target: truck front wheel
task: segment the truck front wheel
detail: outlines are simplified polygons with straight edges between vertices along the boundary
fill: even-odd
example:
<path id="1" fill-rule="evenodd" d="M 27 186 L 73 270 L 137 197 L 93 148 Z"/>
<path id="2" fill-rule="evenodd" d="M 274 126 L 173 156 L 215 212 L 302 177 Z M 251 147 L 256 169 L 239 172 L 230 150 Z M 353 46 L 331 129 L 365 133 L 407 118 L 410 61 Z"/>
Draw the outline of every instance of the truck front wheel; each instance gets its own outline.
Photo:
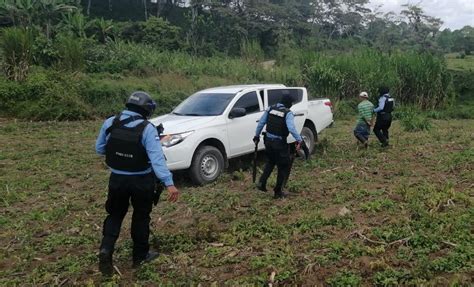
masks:
<path id="1" fill-rule="evenodd" d="M 197 149 L 194 155 L 192 163 L 190 169 L 190 177 L 194 184 L 200 185 L 204 185 L 211 182 L 215 181 L 222 172 L 224 168 L 224 159 L 222 154 L 218 148 L 211 146 L 202 146 Z"/>

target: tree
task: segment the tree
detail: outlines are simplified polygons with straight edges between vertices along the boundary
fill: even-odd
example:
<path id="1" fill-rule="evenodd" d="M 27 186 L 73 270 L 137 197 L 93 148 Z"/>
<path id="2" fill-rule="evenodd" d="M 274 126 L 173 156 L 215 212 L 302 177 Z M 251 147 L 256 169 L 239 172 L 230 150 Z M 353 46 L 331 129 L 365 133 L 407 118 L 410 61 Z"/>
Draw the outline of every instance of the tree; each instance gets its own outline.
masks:
<path id="1" fill-rule="evenodd" d="M 84 38 L 86 38 L 86 30 L 91 27 L 91 22 L 81 13 L 77 11 L 78 12 L 72 13 L 70 13 L 63 15 L 62 25 L 64 30 L 71 32 L 77 37 Z"/>
<path id="2" fill-rule="evenodd" d="M 62 0 L 37 0 L 38 6 L 38 15 L 37 20 L 42 27 L 44 27 L 45 33 L 47 38 L 50 39 L 51 35 L 51 31 L 53 24 L 57 22 L 64 14 L 73 12 L 73 11 L 77 10 L 77 7 L 63 2 Z"/>
<path id="3" fill-rule="evenodd" d="M 433 17 L 425 14 L 424 9 L 417 5 L 406 4 L 402 6 L 407 9 L 402 10 L 401 15 L 405 17 L 408 21 L 409 27 L 411 28 L 414 42 L 420 45 L 424 48 L 429 48 L 433 46 L 435 38 L 440 28 L 443 23 L 440 18 Z"/>
<path id="4" fill-rule="evenodd" d="M 31 24 L 33 20 L 36 15 L 37 9 L 36 0 L 0 0 L 0 15 L 9 19 L 13 25 L 17 26 L 16 25 L 25 27 Z"/>

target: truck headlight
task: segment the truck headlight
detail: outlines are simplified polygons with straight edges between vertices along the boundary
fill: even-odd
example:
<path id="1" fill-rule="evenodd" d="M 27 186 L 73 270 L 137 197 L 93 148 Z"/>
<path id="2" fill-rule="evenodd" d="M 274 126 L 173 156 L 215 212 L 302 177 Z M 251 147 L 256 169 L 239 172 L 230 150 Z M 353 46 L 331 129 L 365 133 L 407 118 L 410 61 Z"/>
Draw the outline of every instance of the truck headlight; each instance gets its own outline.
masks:
<path id="1" fill-rule="evenodd" d="M 190 131 L 186 132 L 177 134 L 165 135 L 161 140 L 161 145 L 165 147 L 171 147 L 180 143 L 187 137 L 193 133 L 195 131 Z"/>

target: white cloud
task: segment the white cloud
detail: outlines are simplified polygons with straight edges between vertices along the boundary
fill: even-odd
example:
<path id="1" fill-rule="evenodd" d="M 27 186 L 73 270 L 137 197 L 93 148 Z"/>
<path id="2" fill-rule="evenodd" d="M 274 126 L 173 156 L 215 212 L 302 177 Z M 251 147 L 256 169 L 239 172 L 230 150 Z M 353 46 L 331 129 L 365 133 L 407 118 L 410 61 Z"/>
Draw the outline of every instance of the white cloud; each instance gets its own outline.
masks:
<path id="1" fill-rule="evenodd" d="M 420 5 L 428 15 L 434 16 L 440 18 L 444 23 L 443 28 L 459 29 L 467 25 L 474 26 L 474 0 L 426 0 L 422 1 L 404 0 L 371 0 L 368 6 L 372 9 L 381 5 L 380 11 L 387 12 L 392 11 L 398 13 L 402 10 L 402 5 L 407 3 L 414 4 L 420 3 Z"/>

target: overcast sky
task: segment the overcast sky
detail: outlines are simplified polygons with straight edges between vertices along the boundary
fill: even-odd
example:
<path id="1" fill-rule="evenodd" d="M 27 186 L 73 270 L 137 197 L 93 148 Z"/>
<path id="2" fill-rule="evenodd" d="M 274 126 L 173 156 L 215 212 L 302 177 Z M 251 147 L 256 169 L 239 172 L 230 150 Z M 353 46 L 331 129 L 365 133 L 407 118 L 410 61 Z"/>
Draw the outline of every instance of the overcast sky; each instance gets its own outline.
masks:
<path id="1" fill-rule="evenodd" d="M 459 29 L 467 25 L 474 26 L 474 0 L 401 0 L 371 0 L 369 6 L 372 8 L 382 5 L 380 10 L 384 12 L 392 11 L 398 13 L 402 10 L 401 5 L 408 3 L 415 4 L 420 3 L 420 5 L 428 15 L 440 18 L 444 23 L 443 28 Z"/>

